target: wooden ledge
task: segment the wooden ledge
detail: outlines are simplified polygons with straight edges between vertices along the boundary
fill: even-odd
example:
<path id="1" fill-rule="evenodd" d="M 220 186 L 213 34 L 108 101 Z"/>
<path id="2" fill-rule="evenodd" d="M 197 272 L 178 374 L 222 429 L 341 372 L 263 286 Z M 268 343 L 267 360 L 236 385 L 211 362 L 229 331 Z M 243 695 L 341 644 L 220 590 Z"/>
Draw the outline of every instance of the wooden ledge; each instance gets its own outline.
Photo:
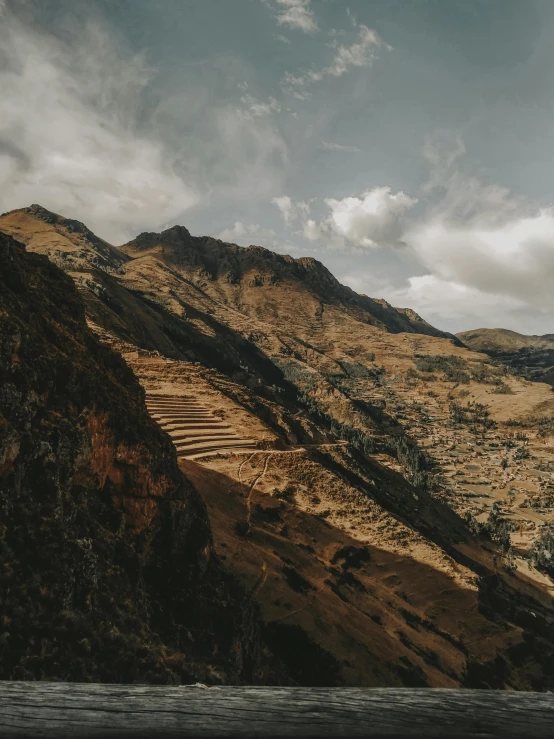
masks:
<path id="1" fill-rule="evenodd" d="M 82 738 L 158 737 L 162 738 L 205 737 L 301 737 L 363 736 L 373 739 L 433 739 L 502 738 L 551 739 L 554 735 L 554 694 L 492 691 L 430 689 L 299 688 L 174 686 L 154 686 L 41 682 L 0 682 L 0 738 L 42 737 L 55 739 Z"/>

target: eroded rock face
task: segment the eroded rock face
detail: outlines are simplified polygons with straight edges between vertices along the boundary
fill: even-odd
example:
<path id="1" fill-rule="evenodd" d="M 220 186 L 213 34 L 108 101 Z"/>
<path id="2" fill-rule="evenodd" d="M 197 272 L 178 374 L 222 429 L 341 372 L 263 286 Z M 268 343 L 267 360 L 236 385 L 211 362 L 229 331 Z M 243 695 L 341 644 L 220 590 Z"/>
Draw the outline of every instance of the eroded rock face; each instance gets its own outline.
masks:
<path id="1" fill-rule="evenodd" d="M 96 340 L 86 326 L 84 307 L 71 279 L 41 255 L 26 253 L 22 245 L 0 232 L 0 679 L 52 679 L 86 681 L 143 682 L 273 683 L 283 678 L 260 639 L 256 608 L 212 553 L 212 540 L 205 505 L 178 468 L 173 444 L 148 416 L 141 387 L 123 360 Z"/>

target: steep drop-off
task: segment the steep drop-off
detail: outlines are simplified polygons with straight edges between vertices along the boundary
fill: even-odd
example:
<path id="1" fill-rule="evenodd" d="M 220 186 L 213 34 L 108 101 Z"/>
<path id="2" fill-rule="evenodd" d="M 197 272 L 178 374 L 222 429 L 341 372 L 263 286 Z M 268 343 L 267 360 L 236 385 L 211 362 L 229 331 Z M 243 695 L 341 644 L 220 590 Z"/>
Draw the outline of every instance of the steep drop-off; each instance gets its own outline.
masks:
<path id="1" fill-rule="evenodd" d="M 125 682 L 270 683 L 285 679 L 261 641 L 256 607 L 214 554 L 205 505 L 178 467 L 172 442 L 148 416 L 141 387 L 121 357 L 98 342 L 86 325 L 84 307 L 72 281 L 45 257 L 25 252 L 23 245 L 0 233 L 0 678 Z"/>

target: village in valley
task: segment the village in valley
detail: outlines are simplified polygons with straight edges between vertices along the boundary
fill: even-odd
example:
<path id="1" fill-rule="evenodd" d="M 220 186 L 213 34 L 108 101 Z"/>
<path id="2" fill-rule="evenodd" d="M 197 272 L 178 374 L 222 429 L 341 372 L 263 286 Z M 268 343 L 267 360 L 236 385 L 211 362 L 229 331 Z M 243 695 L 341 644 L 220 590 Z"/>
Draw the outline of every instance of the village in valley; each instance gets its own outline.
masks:
<path id="1" fill-rule="evenodd" d="M 504 545 L 507 568 L 519 568 L 543 582 L 545 578 L 533 568 L 533 548 L 543 525 L 554 522 L 554 427 L 553 420 L 554 399 L 551 386 L 531 382 L 516 376 L 483 355 L 468 359 L 454 353 L 450 356 L 416 356 L 413 366 L 402 372 L 395 372 L 391 358 L 382 378 L 369 393 L 366 387 L 364 395 L 373 402 L 380 401 L 391 416 L 429 456 L 437 470 L 435 494 L 443 499 L 478 531 L 489 527 Z M 391 466 L 397 465 L 396 460 L 388 459 Z"/>

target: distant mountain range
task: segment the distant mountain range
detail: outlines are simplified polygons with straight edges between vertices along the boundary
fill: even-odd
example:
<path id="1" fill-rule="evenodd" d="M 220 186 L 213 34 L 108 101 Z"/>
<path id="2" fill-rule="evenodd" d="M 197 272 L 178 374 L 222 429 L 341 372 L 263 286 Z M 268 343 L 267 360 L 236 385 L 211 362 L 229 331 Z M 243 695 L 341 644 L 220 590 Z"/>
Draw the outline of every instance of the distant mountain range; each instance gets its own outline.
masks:
<path id="1" fill-rule="evenodd" d="M 505 329 L 478 329 L 458 333 L 457 337 L 467 346 L 476 351 L 483 352 L 529 380 L 548 383 L 554 387 L 554 334 L 547 334 L 540 336 L 533 335 L 529 336 Z"/>
<path id="2" fill-rule="evenodd" d="M 497 328 L 493 329 L 478 329 L 461 332 L 456 335 L 466 346 L 477 351 L 494 352 L 498 352 L 517 351 L 521 349 L 554 349 L 554 334 L 546 334 L 541 336 L 521 334 L 511 330 Z"/>

